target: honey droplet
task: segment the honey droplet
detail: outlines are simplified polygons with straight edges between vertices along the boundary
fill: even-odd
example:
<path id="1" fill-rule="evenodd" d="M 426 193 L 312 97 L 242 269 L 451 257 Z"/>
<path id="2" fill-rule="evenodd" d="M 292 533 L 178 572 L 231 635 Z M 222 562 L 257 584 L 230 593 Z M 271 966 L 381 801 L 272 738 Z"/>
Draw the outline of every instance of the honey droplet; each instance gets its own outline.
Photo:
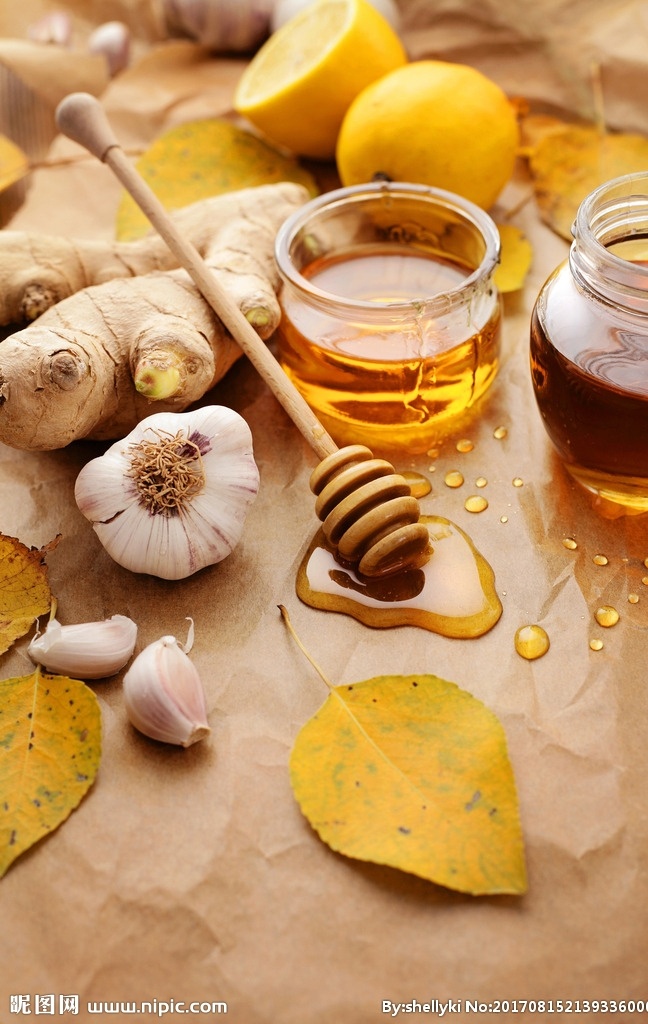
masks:
<path id="1" fill-rule="evenodd" d="M 475 485 L 480 488 L 486 487 L 488 482 L 486 478 L 482 476 L 479 476 L 475 481 Z"/>
<path id="2" fill-rule="evenodd" d="M 648 586 L 648 576 L 644 577 L 643 577 L 641 582 L 642 582 L 643 585 Z"/>
<path id="3" fill-rule="evenodd" d="M 639 597 L 640 596 L 635 593 L 630 593 L 627 599 L 629 603 L 633 604 L 637 604 L 639 601 Z"/>
<path id="4" fill-rule="evenodd" d="M 468 453 L 474 449 L 474 444 L 471 440 L 463 438 L 459 440 L 456 445 L 456 451 L 463 453 Z"/>
<path id="5" fill-rule="evenodd" d="M 519 488 L 523 486 L 524 485 L 524 481 L 519 477 L 515 477 L 512 481 L 513 486 L 517 488 Z"/>
<path id="6" fill-rule="evenodd" d="M 576 550 L 578 546 L 577 542 L 571 537 L 567 537 L 563 539 L 562 543 L 565 548 L 571 550 Z"/>
<path id="7" fill-rule="evenodd" d="M 429 494 L 432 490 L 432 486 L 430 482 L 426 477 L 419 473 L 414 471 L 403 471 L 401 474 L 410 486 L 411 493 L 415 498 L 419 499 Z"/>
<path id="8" fill-rule="evenodd" d="M 500 522 L 504 524 L 508 522 L 508 516 L 506 515 L 502 515 L 500 518 Z"/>
<path id="9" fill-rule="evenodd" d="M 549 650 L 550 642 L 548 635 L 542 627 L 536 624 L 530 624 L 519 628 L 515 634 L 514 642 L 516 651 L 519 655 L 527 660 L 534 660 L 543 656 Z"/>
<path id="10" fill-rule="evenodd" d="M 596 621 L 602 626 L 607 628 L 616 625 L 621 617 L 618 612 L 614 607 L 605 605 L 598 608 L 595 613 Z"/>
<path id="11" fill-rule="evenodd" d="M 604 645 L 602 640 L 596 638 L 589 641 L 589 646 L 592 651 L 598 651 L 602 650 Z"/>
<path id="12" fill-rule="evenodd" d="M 644 563 L 643 563 L 646 568 L 648 568 L 648 556 L 645 560 L 644 558 Z"/>
<path id="13" fill-rule="evenodd" d="M 599 566 L 603 566 L 608 565 L 609 561 L 606 555 L 600 554 L 596 554 L 592 560 L 595 564 Z"/>
<path id="14" fill-rule="evenodd" d="M 459 488 L 464 482 L 464 477 L 458 470 L 454 470 L 448 472 L 445 476 L 444 481 L 447 486 L 451 488 Z"/>
<path id="15" fill-rule="evenodd" d="M 488 508 L 488 503 L 487 499 L 479 495 L 472 495 L 467 498 L 464 504 L 464 508 L 469 512 L 474 513 L 478 513 L 483 511 Z"/>
<path id="16" fill-rule="evenodd" d="M 501 440 L 507 437 L 508 431 L 506 427 L 502 426 L 498 426 L 493 432 L 493 437 L 498 440 Z"/>
<path id="17" fill-rule="evenodd" d="M 433 460 L 439 458 L 440 451 L 438 448 L 431 448 L 426 453 L 429 458 Z"/>

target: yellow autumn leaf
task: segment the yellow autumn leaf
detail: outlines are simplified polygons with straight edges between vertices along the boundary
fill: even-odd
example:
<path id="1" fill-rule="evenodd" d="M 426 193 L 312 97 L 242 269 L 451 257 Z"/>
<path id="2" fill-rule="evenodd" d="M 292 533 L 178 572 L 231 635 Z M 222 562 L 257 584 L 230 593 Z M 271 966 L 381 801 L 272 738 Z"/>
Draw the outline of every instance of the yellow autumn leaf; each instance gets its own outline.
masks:
<path id="1" fill-rule="evenodd" d="M 168 211 L 174 210 L 214 195 L 249 187 L 288 180 L 303 184 L 314 196 L 318 190 L 312 175 L 293 158 L 285 155 L 260 138 L 224 120 L 212 119 L 192 122 L 173 128 L 161 135 L 137 161 L 136 167 Z M 124 193 L 117 211 L 116 233 L 118 238 L 127 241 L 141 237 L 151 230 L 150 223 L 130 196 Z"/>
<path id="2" fill-rule="evenodd" d="M 29 160 L 25 153 L 7 137 L 0 134 L 0 192 L 19 180 L 29 172 Z"/>
<path id="3" fill-rule="evenodd" d="M 38 616 L 48 611 L 51 604 L 51 595 L 46 573 L 45 556 L 50 546 L 42 549 L 28 548 L 16 538 L 0 535 L 0 654 L 5 652 L 18 638 L 26 634 Z"/>
<path id="4" fill-rule="evenodd" d="M 578 208 L 583 199 L 598 186 L 612 179 L 626 174 L 644 172 L 648 166 L 648 138 L 637 134 L 607 133 L 594 126 L 566 126 L 562 130 L 554 128 L 541 136 L 529 152 L 529 167 L 538 206 L 542 219 L 557 233 L 568 240 L 572 239 L 571 228 Z"/>
<path id="5" fill-rule="evenodd" d="M 522 893 L 526 890 L 526 869 L 515 782 L 503 729 L 497 717 L 478 700 L 455 684 L 427 675 L 381 676 L 346 686 L 333 686 L 325 703 L 298 734 L 290 759 L 291 784 L 301 810 L 324 842 L 344 855 L 401 869 L 446 887 L 471 894 Z"/>
<path id="6" fill-rule="evenodd" d="M 564 120 L 550 114 L 538 113 L 531 114 L 527 113 L 519 118 L 520 134 L 520 145 L 519 154 L 523 157 L 529 157 L 533 151 L 544 138 L 556 132 L 563 132 L 568 125 Z"/>
<path id="7" fill-rule="evenodd" d="M 494 275 L 494 281 L 500 293 L 504 294 L 516 291 L 522 288 L 532 262 L 533 254 L 531 243 L 523 232 L 513 224 L 497 224 L 501 242 L 501 258 Z"/>
<path id="8" fill-rule="evenodd" d="M 0 681 L 0 878 L 20 854 L 63 822 L 78 805 L 95 779 L 101 754 L 101 721 L 99 705 L 93 692 L 81 681 L 65 677 L 46 674 L 37 670 L 30 675 Z"/>

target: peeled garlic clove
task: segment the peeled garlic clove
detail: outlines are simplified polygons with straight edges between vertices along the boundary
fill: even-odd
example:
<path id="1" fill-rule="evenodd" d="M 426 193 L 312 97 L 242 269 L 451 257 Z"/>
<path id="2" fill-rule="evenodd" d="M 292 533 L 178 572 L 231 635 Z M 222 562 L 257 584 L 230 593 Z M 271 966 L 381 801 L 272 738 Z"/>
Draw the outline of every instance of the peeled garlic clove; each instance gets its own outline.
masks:
<path id="1" fill-rule="evenodd" d="M 54 618 L 50 619 L 44 633 L 34 637 L 28 648 L 28 653 L 32 660 L 50 672 L 83 679 L 97 679 L 113 675 L 123 668 L 133 653 L 137 637 L 137 625 L 128 617 L 117 614 L 103 621 L 64 625 Z"/>
<path id="2" fill-rule="evenodd" d="M 123 684 L 124 697 L 129 720 L 140 732 L 152 739 L 187 747 L 208 735 L 211 731 L 207 721 L 204 690 L 197 670 L 174 636 L 165 636 L 145 648 L 136 658 L 124 677 Z"/>

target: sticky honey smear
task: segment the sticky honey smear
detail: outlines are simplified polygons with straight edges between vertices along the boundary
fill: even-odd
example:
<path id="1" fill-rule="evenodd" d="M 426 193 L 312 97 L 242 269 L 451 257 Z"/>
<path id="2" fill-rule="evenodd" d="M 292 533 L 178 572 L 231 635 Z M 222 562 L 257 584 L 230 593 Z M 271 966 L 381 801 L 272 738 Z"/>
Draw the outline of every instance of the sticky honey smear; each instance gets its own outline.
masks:
<path id="1" fill-rule="evenodd" d="M 296 589 L 298 597 L 307 605 L 322 610 L 348 614 L 369 627 L 384 628 L 406 625 L 416 626 L 447 637 L 463 639 L 476 638 L 488 632 L 498 621 L 502 613 L 502 606 L 495 588 L 495 575 L 490 565 L 477 550 L 468 535 L 452 522 L 442 517 L 421 516 L 429 531 L 433 554 L 424 567 L 380 580 L 370 580 L 360 577 L 337 561 L 328 547 L 321 531 L 316 534 L 298 570 Z"/>

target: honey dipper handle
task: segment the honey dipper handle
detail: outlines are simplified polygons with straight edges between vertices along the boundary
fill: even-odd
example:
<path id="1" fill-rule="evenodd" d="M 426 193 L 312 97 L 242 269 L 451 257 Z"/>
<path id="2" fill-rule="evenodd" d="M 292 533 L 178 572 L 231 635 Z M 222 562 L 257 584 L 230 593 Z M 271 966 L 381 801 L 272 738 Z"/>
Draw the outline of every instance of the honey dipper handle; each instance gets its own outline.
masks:
<path id="1" fill-rule="evenodd" d="M 247 356 L 317 455 L 322 459 L 338 450 L 337 446 L 265 344 L 217 280 L 192 243 L 182 235 L 157 197 L 130 162 L 114 135 L 101 104 L 95 97 L 86 93 L 72 93 L 59 104 L 56 114 L 57 124 L 61 131 L 108 165 L 176 257 L 179 263 L 189 274 L 203 296 Z"/>

